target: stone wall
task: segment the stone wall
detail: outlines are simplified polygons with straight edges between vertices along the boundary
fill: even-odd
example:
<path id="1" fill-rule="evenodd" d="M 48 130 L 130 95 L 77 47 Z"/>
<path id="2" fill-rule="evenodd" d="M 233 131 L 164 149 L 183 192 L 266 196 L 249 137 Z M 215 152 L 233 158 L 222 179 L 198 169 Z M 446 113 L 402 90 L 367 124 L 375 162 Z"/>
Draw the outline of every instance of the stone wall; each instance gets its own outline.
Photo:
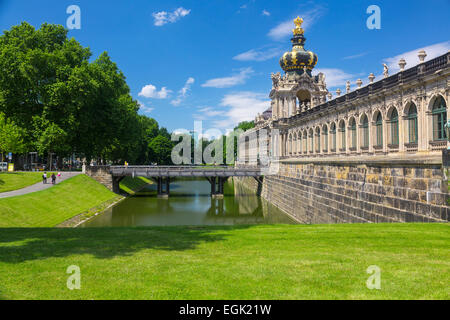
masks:
<path id="1" fill-rule="evenodd" d="M 450 220 L 450 208 L 447 204 L 448 197 L 447 182 L 442 167 L 438 159 L 422 159 L 399 162 L 393 160 L 375 161 L 323 161 L 313 160 L 281 162 L 279 173 L 275 175 L 265 176 L 263 184 L 260 189 L 261 196 L 300 222 L 309 224 L 326 223 L 406 222 L 445 222 Z M 236 179 L 256 192 L 258 187 L 255 179 L 240 178 Z"/>
<path id="2" fill-rule="evenodd" d="M 117 192 L 114 187 L 114 181 L 113 177 L 110 172 L 110 167 L 108 166 L 83 166 L 83 173 L 84 173 L 98 182 L 104 185 L 110 190 L 116 192 Z"/>

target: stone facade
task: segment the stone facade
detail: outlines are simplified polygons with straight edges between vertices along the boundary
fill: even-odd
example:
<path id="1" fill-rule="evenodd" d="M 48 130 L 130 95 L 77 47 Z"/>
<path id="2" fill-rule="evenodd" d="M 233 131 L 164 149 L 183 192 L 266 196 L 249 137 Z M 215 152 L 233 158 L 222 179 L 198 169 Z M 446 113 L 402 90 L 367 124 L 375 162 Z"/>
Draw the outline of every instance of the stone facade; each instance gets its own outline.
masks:
<path id="1" fill-rule="evenodd" d="M 418 159 L 414 161 L 390 163 L 380 160 L 373 160 L 351 161 L 345 162 L 324 160 L 323 162 L 294 161 L 281 163 L 279 174 L 265 176 L 262 186 L 258 187 L 256 181 L 243 178 L 235 179 L 255 191 L 259 189 L 261 196 L 284 211 L 300 223 L 351 223 L 384 222 L 444 222 L 449 220 L 450 214 L 450 207 L 446 205 L 449 196 L 446 191 L 447 181 L 443 179 L 442 165 L 432 159 Z"/>
<path id="2" fill-rule="evenodd" d="M 335 99 L 327 89 L 325 75 L 298 70 L 285 69 L 286 75 L 272 74 L 271 108 L 262 115 L 256 116 L 254 129 L 247 131 L 239 140 L 238 166 L 258 166 L 261 158 L 268 158 L 268 167 L 275 167 L 264 181 L 261 195 L 303 223 L 442 221 L 448 221 L 447 208 L 447 179 L 442 166 L 442 150 L 450 147 L 444 125 L 450 117 L 450 52 L 425 62 L 426 53 L 422 50 L 418 54 L 420 64 L 406 70 L 404 58 L 399 61 L 400 71 L 390 76 L 388 66 L 384 66 L 384 78 L 375 82 L 373 73 L 369 75 L 369 83 L 364 86 L 362 80 L 358 79 L 356 90 L 352 90 L 350 82 L 347 82 L 344 96 L 338 88 Z"/>

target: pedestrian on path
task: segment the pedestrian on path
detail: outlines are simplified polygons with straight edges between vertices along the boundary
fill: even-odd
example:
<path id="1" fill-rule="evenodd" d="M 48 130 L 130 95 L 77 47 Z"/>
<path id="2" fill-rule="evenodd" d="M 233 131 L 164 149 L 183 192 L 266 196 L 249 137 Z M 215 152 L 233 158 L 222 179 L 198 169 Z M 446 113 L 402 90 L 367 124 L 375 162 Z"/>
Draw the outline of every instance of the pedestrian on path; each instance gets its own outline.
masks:
<path id="1" fill-rule="evenodd" d="M 43 184 L 46 184 L 47 182 L 47 174 L 48 173 L 44 172 L 43 177 Z"/>
<path id="2" fill-rule="evenodd" d="M 53 173 L 51 177 L 52 181 L 53 186 L 56 182 L 56 175 Z"/>

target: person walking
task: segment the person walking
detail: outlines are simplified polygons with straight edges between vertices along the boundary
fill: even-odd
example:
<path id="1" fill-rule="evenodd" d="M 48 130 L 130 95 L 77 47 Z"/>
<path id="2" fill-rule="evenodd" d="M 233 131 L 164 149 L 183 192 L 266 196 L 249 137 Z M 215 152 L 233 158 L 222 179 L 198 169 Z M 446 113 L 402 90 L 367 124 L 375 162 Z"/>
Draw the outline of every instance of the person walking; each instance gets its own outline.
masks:
<path id="1" fill-rule="evenodd" d="M 52 181 L 53 186 L 56 182 L 56 175 L 53 173 L 51 177 Z"/>
<path id="2" fill-rule="evenodd" d="M 43 177 L 43 184 L 46 184 L 47 182 L 47 174 L 48 173 L 44 172 Z"/>

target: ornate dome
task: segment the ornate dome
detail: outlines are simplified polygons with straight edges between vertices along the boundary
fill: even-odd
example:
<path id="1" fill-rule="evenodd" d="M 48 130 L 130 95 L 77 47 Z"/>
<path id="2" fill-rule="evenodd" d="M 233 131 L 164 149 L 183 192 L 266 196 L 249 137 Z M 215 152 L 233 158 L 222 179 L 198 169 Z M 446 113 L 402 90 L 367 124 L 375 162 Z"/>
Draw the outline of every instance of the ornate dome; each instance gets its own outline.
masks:
<path id="1" fill-rule="evenodd" d="M 293 72 L 301 75 L 306 69 L 306 73 L 311 76 L 311 72 L 318 62 L 318 58 L 316 54 L 311 51 L 305 51 L 304 46 L 306 39 L 303 35 L 304 31 L 301 26 L 304 20 L 298 17 L 294 21 L 296 26 L 293 30 L 294 37 L 291 40 L 293 47 L 291 51 L 284 53 L 280 60 L 281 67 L 286 73 Z"/>

